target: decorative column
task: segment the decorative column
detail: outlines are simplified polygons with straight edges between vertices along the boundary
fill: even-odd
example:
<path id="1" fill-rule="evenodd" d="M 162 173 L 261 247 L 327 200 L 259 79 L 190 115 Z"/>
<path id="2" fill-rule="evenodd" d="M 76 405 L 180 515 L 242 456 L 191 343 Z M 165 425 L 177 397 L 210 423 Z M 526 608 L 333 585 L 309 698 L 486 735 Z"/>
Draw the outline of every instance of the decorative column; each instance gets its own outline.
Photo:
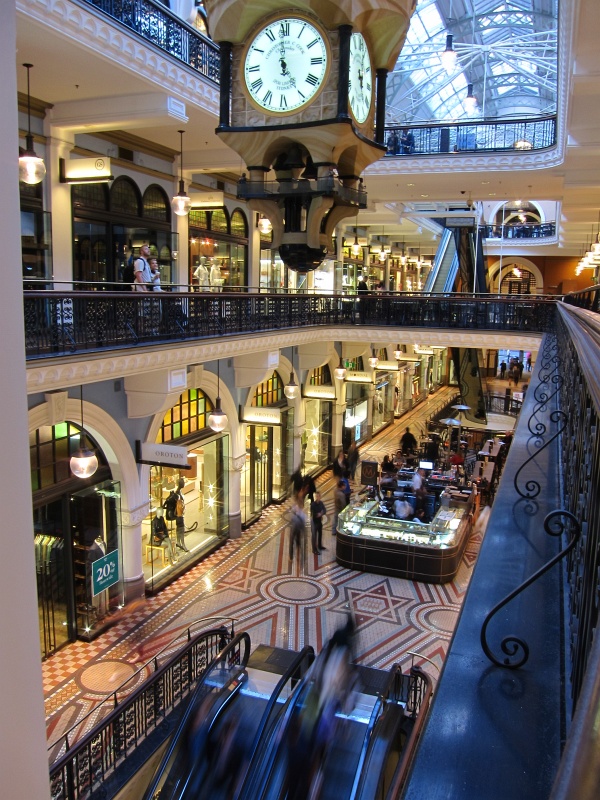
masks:
<path id="1" fill-rule="evenodd" d="M 49 182 L 46 188 L 48 203 L 48 209 L 51 213 L 52 245 L 52 261 L 54 282 L 54 290 L 59 291 L 68 291 L 72 289 L 73 271 L 73 259 L 71 185 L 59 182 L 59 159 L 63 158 L 68 162 L 73 144 L 73 139 L 48 125 L 50 130 L 46 148 L 46 163 L 47 173 L 44 180 Z"/>
<path id="2" fill-rule="evenodd" d="M 148 502 L 132 510 L 122 508 L 121 513 L 122 528 L 121 545 L 123 565 L 124 590 L 126 603 L 144 595 L 145 589 L 145 584 L 142 563 L 142 522 L 148 513 Z"/>
<path id="3" fill-rule="evenodd" d="M 190 282 L 189 261 L 189 216 L 183 216 L 173 215 L 176 223 L 176 231 L 178 235 L 178 253 L 174 273 L 174 281 L 177 286 L 177 291 L 188 291 Z"/>
<path id="4" fill-rule="evenodd" d="M 374 383 L 368 384 L 367 393 L 367 438 L 368 440 L 372 439 L 373 435 L 373 406 L 375 394 L 375 387 Z"/>
<path id="5" fill-rule="evenodd" d="M 229 534 L 230 538 L 235 539 L 241 537 L 241 474 L 245 463 L 246 457 L 245 453 L 241 455 L 229 458 Z"/>
<path id="6" fill-rule="evenodd" d="M 18 121 L 15 47 L 16 37 L 16 16 L 15 3 L 4 6 L 0 31 L 0 63 L 2 70 L 0 97 L 3 112 L 0 116 L 0 162 L 3 185 L 0 227 L 5 265 L 14 265 L 3 276 L 3 311 L 0 320 L 3 341 L 10 344 L 2 352 L 3 373 L 11 377 L 3 383 L 3 407 L 11 412 L 2 416 L 0 428 L 5 457 L 0 460 L 1 483 L 6 488 L 3 525 L 4 558 L 0 559 L 0 601 L 5 612 L 0 617 L 0 633 L 3 643 L 3 654 L 0 660 L 0 678 L 3 688 L 2 708 L 5 730 L 0 751 L 0 773 L 5 796 L 43 800 L 50 800 L 47 748 L 42 682 L 30 474 L 22 280 L 21 270 L 13 267 L 21 263 L 20 208 L 18 171 Z"/>

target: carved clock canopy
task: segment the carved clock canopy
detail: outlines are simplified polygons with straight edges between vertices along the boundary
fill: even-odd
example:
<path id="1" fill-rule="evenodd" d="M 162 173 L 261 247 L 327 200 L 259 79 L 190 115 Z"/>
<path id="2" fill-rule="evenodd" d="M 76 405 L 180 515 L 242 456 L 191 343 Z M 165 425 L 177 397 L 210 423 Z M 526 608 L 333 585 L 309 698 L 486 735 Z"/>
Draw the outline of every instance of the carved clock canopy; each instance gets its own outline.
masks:
<path id="1" fill-rule="evenodd" d="M 289 268 L 304 271 L 316 268 L 331 249 L 335 225 L 366 207 L 366 194 L 359 175 L 384 154 L 383 131 L 385 120 L 385 77 L 397 60 L 416 0 L 333 0 L 301 0 L 290 7 L 275 0 L 205 0 L 211 35 L 221 46 L 221 113 L 217 134 L 244 159 L 248 173 L 238 187 L 238 197 L 246 199 L 250 207 L 268 217 L 273 225 L 273 244 Z"/>

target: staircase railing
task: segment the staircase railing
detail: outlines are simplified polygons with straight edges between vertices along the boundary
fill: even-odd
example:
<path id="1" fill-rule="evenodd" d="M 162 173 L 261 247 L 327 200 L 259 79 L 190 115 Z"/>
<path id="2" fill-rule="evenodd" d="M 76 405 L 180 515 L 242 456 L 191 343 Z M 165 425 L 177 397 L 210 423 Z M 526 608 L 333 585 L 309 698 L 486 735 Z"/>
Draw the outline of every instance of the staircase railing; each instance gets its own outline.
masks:
<path id="1" fill-rule="evenodd" d="M 86 800 L 133 752 L 146 738 L 163 724 L 170 713 L 188 698 L 207 667 L 233 637 L 233 626 L 230 632 L 225 626 L 193 635 L 189 629 L 183 634 L 189 641 L 177 655 L 161 666 L 157 666 L 156 655 L 152 660 L 156 665 L 156 671 L 137 689 L 120 702 L 118 691 L 113 692 L 115 707 L 99 725 L 79 739 L 74 746 L 70 746 L 69 733 L 73 734 L 73 728 L 50 746 L 51 757 L 56 758 L 57 753 L 63 753 L 50 767 L 50 781 L 53 800 Z"/>

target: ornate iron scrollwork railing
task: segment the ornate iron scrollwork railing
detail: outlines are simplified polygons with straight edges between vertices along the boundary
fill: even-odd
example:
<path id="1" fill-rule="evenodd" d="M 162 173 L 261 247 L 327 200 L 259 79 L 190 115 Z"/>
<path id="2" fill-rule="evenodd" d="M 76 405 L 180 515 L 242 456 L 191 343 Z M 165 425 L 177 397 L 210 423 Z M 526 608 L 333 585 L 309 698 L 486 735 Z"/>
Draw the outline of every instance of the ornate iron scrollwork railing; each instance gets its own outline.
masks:
<path id="1" fill-rule="evenodd" d="M 213 83 L 218 84 L 220 64 L 219 48 L 216 44 L 175 15 L 162 3 L 151 0 L 85 0 L 90 4 L 170 55 L 187 64 Z"/>
<path id="2" fill-rule="evenodd" d="M 27 358 L 44 358 L 193 339 L 198 339 L 308 327 L 365 324 L 379 327 L 420 327 L 457 329 L 543 332 L 553 329 L 556 302 L 550 299 L 501 297 L 490 295 L 429 295 L 396 293 L 362 296 L 359 315 L 357 297 L 345 295 L 212 293 L 57 292 L 25 291 L 24 296 L 25 335 Z"/>
<path id="3" fill-rule="evenodd" d="M 581 534 L 581 525 L 575 516 L 569 511 L 558 509 L 548 514 L 543 523 L 545 531 L 551 536 L 561 536 L 568 526 L 571 535 L 568 545 L 529 578 L 497 604 L 492 609 L 487 615 L 482 626 L 480 637 L 481 645 L 487 657 L 496 665 L 511 669 L 517 669 L 525 664 L 529 656 L 529 646 L 523 639 L 513 634 L 504 637 L 500 644 L 504 657 L 501 661 L 493 653 L 487 642 L 487 629 L 490 622 L 497 612 L 528 587 L 566 556 L 575 548 Z M 567 524 L 560 522 L 559 517 L 566 517 Z"/>

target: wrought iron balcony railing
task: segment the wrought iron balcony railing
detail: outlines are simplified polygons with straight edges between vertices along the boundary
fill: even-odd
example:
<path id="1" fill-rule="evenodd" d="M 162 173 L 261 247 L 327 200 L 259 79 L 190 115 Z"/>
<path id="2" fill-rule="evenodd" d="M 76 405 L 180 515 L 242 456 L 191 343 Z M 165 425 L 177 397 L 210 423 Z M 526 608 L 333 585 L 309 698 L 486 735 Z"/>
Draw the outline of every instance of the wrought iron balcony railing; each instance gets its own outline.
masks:
<path id="1" fill-rule="evenodd" d="M 490 239 L 534 239 L 554 237 L 556 234 L 556 222 L 552 222 L 498 225 L 487 225 L 483 226 L 483 237 Z"/>
<path id="2" fill-rule="evenodd" d="M 69 293 L 26 291 L 24 297 L 26 353 L 28 359 L 41 358 L 177 341 L 272 331 L 310 326 L 369 325 L 380 327 L 420 327 L 456 329 L 543 332 L 553 328 L 556 298 L 483 295 L 418 295 L 402 293 L 364 296 L 359 300 L 354 296 L 299 294 L 184 293 L 76 292 Z"/>
<path id="3" fill-rule="evenodd" d="M 274 199 L 278 197 L 309 195 L 319 195 L 336 197 L 344 203 L 366 209 L 367 203 L 367 192 L 363 189 L 344 186 L 341 181 L 331 175 L 316 179 L 294 179 L 275 181 L 254 181 L 242 179 L 238 182 L 237 195 L 239 199 Z"/>
<path id="4" fill-rule="evenodd" d="M 161 3 L 153 0 L 85 0 L 90 4 L 164 51 L 185 63 L 214 83 L 218 85 L 220 64 L 219 49 L 215 43 L 184 22 Z"/>
<path id="5" fill-rule="evenodd" d="M 386 128 L 387 156 L 416 156 L 471 152 L 526 152 L 532 150 L 541 150 L 553 147 L 556 143 L 556 116 L 552 115 L 535 119 L 518 119 L 484 122 L 463 122 L 450 124 L 442 123 L 433 125 L 399 126 Z M 405 133 L 411 135 L 407 143 Z"/>

